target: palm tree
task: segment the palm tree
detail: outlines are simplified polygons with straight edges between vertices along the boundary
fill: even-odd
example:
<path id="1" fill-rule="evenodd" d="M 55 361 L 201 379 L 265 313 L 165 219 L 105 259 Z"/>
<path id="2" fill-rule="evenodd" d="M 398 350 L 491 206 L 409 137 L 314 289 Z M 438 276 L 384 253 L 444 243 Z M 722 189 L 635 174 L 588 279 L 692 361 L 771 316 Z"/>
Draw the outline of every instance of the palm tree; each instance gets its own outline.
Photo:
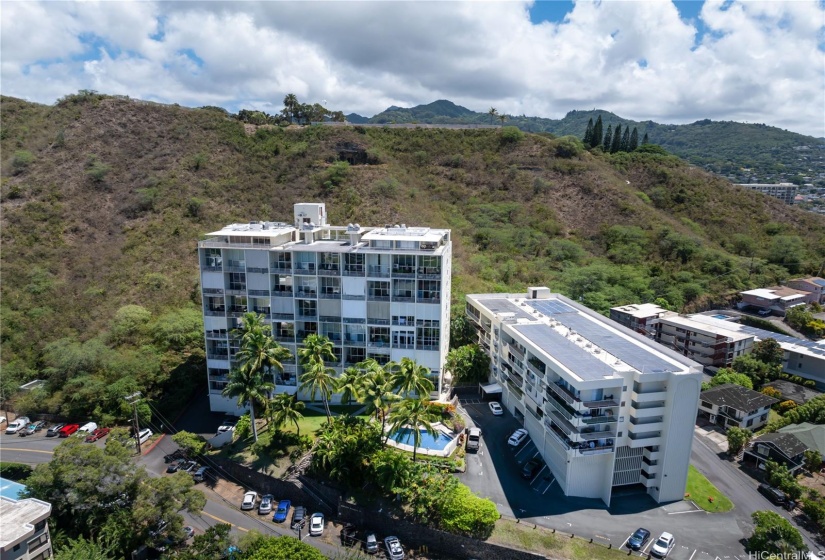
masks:
<path id="1" fill-rule="evenodd" d="M 413 360 L 407 357 L 403 357 L 399 363 L 392 363 L 388 364 L 388 369 L 391 373 L 390 379 L 392 388 L 403 395 L 408 395 L 414 393 L 420 396 L 429 395 L 434 389 L 434 383 L 428 378 L 431 373 L 429 368 L 418 364 Z"/>
<path id="2" fill-rule="evenodd" d="M 316 393 L 320 392 L 324 405 L 328 421 L 332 419 L 328 401 L 335 388 L 335 370 L 325 365 L 325 359 L 336 360 L 332 342 L 324 336 L 313 334 L 307 337 L 303 342 L 304 346 L 298 352 L 304 371 L 300 378 L 301 384 L 299 389 L 309 391 L 311 400 L 315 400 Z"/>
<path id="3" fill-rule="evenodd" d="M 431 410 L 430 402 L 428 398 L 406 398 L 392 410 L 389 416 L 390 424 L 390 432 L 395 433 L 405 426 L 409 426 L 412 431 L 414 448 L 413 455 L 413 463 L 416 459 L 417 449 L 421 444 L 421 428 L 434 437 L 438 437 L 438 433 L 432 424 L 438 421 L 438 415 Z"/>
<path id="4" fill-rule="evenodd" d="M 294 94 L 291 93 L 286 95 L 283 102 L 285 107 L 284 110 L 285 115 L 290 116 L 290 122 L 293 123 L 297 112 L 297 107 L 300 105 L 297 98 L 298 97 Z"/>
<path id="5" fill-rule="evenodd" d="M 508 116 L 506 114 L 502 114 L 498 116 L 498 118 L 500 121 L 502 125 L 503 125 L 506 120 L 508 120 Z"/>
<path id="6" fill-rule="evenodd" d="M 300 437 L 300 433 L 299 420 L 304 417 L 301 412 L 305 407 L 304 403 L 300 401 L 293 395 L 286 393 L 279 393 L 271 400 L 270 407 L 270 414 L 274 425 L 279 428 L 288 422 L 294 423 L 298 437 Z"/>
<path id="7" fill-rule="evenodd" d="M 357 399 L 360 392 L 362 379 L 365 375 L 363 371 L 357 367 L 351 366 L 344 371 L 337 379 L 335 385 L 335 392 L 341 393 L 341 400 L 348 405 L 351 404 L 352 400 Z"/>
<path id="8" fill-rule="evenodd" d="M 385 427 L 387 416 L 387 411 L 391 404 L 400 399 L 392 390 L 391 382 L 387 378 L 386 370 L 373 359 L 369 359 L 357 365 L 365 372 L 361 382 L 361 388 L 358 401 L 365 404 L 367 413 L 377 418 L 381 417 L 381 438 L 386 439 Z"/>
<path id="9" fill-rule="evenodd" d="M 487 114 L 491 115 L 490 116 L 490 122 L 491 126 L 493 122 L 493 118 L 495 118 L 498 114 L 498 112 L 496 108 L 492 107 L 488 110 Z"/>
<path id="10" fill-rule="evenodd" d="M 266 378 L 271 376 L 271 370 L 283 371 L 282 361 L 289 358 L 291 354 L 270 336 L 270 326 L 264 322 L 264 317 L 255 313 L 246 313 L 242 320 L 242 328 L 233 331 L 233 336 L 239 337 L 239 350 L 234 357 L 238 365 L 230 374 L 229 382 L 222 392 L 223 396 L 238 397 L 238 406 L 244 407 L 249 406 L 254 440 L 258 440 L 257 430 L 255 422 L 255 405 L 266 406 L 268 393 L 274 390 L 274 384 Z"/>

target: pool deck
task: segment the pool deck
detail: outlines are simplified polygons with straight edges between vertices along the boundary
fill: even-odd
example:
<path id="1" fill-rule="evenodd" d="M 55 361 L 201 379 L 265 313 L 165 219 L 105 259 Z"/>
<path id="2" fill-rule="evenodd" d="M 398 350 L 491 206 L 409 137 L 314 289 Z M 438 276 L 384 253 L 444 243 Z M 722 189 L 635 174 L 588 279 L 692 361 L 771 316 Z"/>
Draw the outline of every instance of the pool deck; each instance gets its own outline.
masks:
<path id="1" fill-rule="evenodd" d="M 424 447 L 418 447 L 417 449 L 412 445 L 401 443 L 387 437 L 386 445 L 410 452 L 414 452 L 428 456 L 447 457 L 451 455 L 456 450 L 459 434 L 454 433 L 446 426 L 439 421 L 431 426 L 444 435 L 452 439 L 443 449 L 431 449 Z M 403 428 L 413 429 L 413 427 L 404 425 Z"/>

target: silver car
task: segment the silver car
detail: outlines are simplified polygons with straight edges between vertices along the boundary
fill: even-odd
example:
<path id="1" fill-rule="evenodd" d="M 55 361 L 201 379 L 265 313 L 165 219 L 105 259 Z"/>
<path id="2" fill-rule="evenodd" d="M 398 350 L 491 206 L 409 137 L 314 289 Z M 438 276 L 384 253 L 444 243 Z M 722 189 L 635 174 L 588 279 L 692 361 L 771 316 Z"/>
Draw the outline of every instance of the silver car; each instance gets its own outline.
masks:
<path id="1" fill-rule="evenodd" d="M 258 515 L 265 515 L 271 513 L 273 506 L 274 496 L 270 494 L 265 494 L 261 499 L 258 509 Z"/>

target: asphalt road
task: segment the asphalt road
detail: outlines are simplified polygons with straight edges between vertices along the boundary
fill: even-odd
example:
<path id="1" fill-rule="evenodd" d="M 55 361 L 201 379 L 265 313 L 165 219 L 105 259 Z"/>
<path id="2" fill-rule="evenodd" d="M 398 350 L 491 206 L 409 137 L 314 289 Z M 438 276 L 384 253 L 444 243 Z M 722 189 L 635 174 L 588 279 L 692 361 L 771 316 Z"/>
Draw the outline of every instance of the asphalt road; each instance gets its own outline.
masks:
<path id="1" fill-rule="evenodd" d="M 759 510 L 773 510 L 791 520 L 790 514 L 781 508 L 777 508 L 756 492 L 757 483 L 733 464 L 717 456 L 717 452 L 698 438 L 694 438 L 692 463 L 737 504 L 733 512 L 709 514 L 685 501 L 658 505 L 643 490 L 614 495 L 609 509 L 599 500 L 565 497 L 546 466 L 530 481 L 521 476 L 523 463 L 539 453 L 530 440 L 514 450 L 506 444 L 507 437 L 521 425 L 508 413 L 497 418 L 491 414 L 487 405 L 478 401 L 465 401 L 462 407 L 473 423 L 482 429 L 482 447 L 479 453 L 466 455 L 467 469 L 459 478 L 477 493 L 494 501 L 502 515 L 518 518 L 527 522 L 622 547 L 631 533 L 638 527 L 644 527 L 651 531 L 651 539 L 637 555 L 646 556 L 653 542 L 664 530 L 676 536 L 676 546 L 668 557 L 674 560 L 714 560 L 718 558 L 745 560 L 744 541 L 752 532 L 751 512 Z M 811 550 L 820 550 L 807 533 L 800 528 Z"/>

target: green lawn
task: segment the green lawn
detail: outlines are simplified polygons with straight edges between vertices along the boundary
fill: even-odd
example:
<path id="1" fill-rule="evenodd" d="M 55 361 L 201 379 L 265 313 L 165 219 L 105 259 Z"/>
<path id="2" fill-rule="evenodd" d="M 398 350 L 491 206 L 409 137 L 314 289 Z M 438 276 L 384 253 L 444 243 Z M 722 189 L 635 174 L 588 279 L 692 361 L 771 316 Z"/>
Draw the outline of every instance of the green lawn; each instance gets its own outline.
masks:
<path id="1" fill-rule="evenodd" d="M 693 466 L 693 465 L 689 465 L 689 469 L 686 492 L 686 498 L 694 502 L 698 506 L 708 512 L 726 512 L 733 509 L 733 503 L 723 494 L 701 473 Z"/>
<path id="2" fill-rule="evenodd" d="M 536 526 L 530 523 L 518 523 L 508 519 L 500 519 L 496 522 L 493 532 L 488 541 L 500 545 L 509 546 L 545 555 L 552 558 L 565 558 L 573 560 L 615 560 L 628 557 L 627 553 L 616 548 L 610 549 L 603 545 L 578 538 L 570 538 L 570 533 L 555 533 L 548 529 Z"/>

